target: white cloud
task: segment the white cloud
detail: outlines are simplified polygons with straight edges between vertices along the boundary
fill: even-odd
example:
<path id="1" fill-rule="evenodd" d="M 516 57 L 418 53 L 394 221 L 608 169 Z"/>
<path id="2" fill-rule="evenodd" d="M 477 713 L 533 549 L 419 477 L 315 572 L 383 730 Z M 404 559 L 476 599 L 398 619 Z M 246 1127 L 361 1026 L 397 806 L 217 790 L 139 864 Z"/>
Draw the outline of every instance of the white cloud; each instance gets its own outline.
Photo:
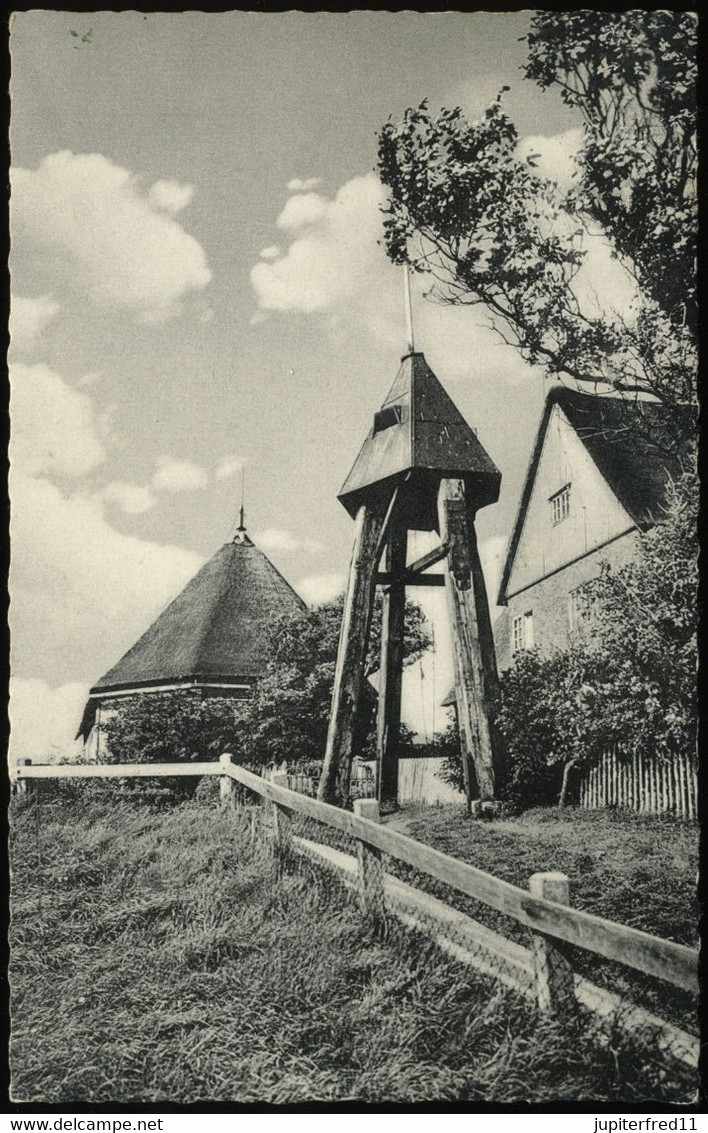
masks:
<path id="1" fill-rule="evenodd" d="M 158 501 L 148 486 L 121 481 L 112 481 L 103 490 L 104 497 L 111 502 L 115 503 L 127 514 L 142 514 L 155 507 Z"/>
<path id="2" fill-rule="evenodd" d="M 571 184 L 576 168 L 574 158 L 581 148 L 583 141 L 583 131 L 579 128 L 573 128 L 563 133 L 554 135 L 531 135 L 523 137 L 519 140 L 516 153 L 519 159 L 524 159 L 532 155 L 539 155 L 534 158 L 535 170 L 539 175 L 556 181 L 562 188 L 567 189 Z"/>
<path id="3" fill-rule="evenodd" d="M 12 348 L 17 351 L 27 352 L 33 349 L 43 332 L 60 310 L 60 305 L 50 294 L 36 297 L 15 296 L 12 300 L 9 324 Z"/>
<path id="4" fill-rule="evenodd" d="M 190 491 L 202 488 L 208 483 L 208 477 L 204 469 L 190 461 L 173 459 L 168 457 L 162 457 L 158 459 L 158 468 L 152 479 L 152 486 L 158 490 L 173 494 L 183 491 Z"/>
<path id="5" fill-rule="evenodd" d="M 11 763 L 29 757 L 34 763 L 55 762 L 62 758 L 76 759 L 81 753 L 82 745 L 74 739 L 89 690 L 89 683 L 73 682 L 52 688 L 46 681 L 35 678 L 13 678 L 10 683 L 10 735 L 8 757 Z"/>
<path id="6" fill-rule="evenodd" d="M 617 259 L 612 259 L 610 243 L 599 230 L 594 234 L 586 232 L 581 241 L 586 257 L 572 285 L 574 291 L 585 314 L 590 317 L 617 312 L 628 318 L 637 297 L 636 284 Z M 583 130 L 575 128 L 560 134 L 548 136 L 541 135 L 527 136 L 520 140 L 516 156 L 523 158 L 533 154 L 538 155 L 535 162 L 539 174 L 557 181 L 561 189 L 568 190 L 572 185 L 576 168 L 574 157 L 581 149 L 583 142 Z M 562 214 L 554 226 L 570 233 L 579 230 L 578 218 Z"/>
<path id="7" fill-rule="evenodd" d="M 95 304 L 108 309 L 129 309 L 142 322 L 162 322 L 179 312 L 181 301 L 191 292 L 203 290 L 212 278 L 203 248 L 176 220 L 155 208 L 153 200 L 142 193 L 136 177 L 101 154 L 79 154 L 63 151 L 46 156 L 36 170 L 16 168 L 12 176 L 12 219 L 14 238 L 31 241 L 43 248 L 60 250 L 62 267 L 55 263 L 55 270 L 64 273 L 60 283 L 67 288 L 75 286 Z"/>
<path id="8" fill-rule="evenodd" d="M 307 193 L 303 195 L 295 195 L 288 199 L 276 222 L 279 227 L 286 231 L 292 231 L 304 226 L 316 224 L 321 221 L 327 221 L 330 211 L 330 204 L 322 195 L 315 193 Z"/>
<path id="9" fill-rule="evenodd" d="M 260 254 L 263 260 L 270 260 L 278 258 L 281 254 L 281 248 L 277 245 L 270 245 L 263 249 Z"/>
<path id="10" fill-rule="evenodd" d="M 188 185 L 183 185 L 171 180 L 159 180 L 152 185 L 148 197 L 151 204 L 158 208 L 174 214 L 184 209 L 190 202 L 194 194 L 194 186 Z"/>
<path id="11" fill-rule="evenodd" d="M 92 683 L 133 644 L 167 602 L 173 598 L 202 564 L 202 557 L 180 547 L 155 543 L 116 531 L 106 520 L 101 496 L 78 493 L 68 497 L 46 479 L 16 473 L 12 479 L 12 556 L 10 582 L 13 673 L 22 677 L 41 677 L 56 685 L 66 672 L 87 674 Z"/>
<path id="12" fill-rule="evenodd" d="M 347 181 L 332 199 L 309 191 L 289 197 L 275 223 L 291 240 L 280 254 L 275 245 L 266 249 L 250 274 L 260 309 L 249 320 L 256 327 L 272 312 L 292 312 L 323 317 L 327 329 L 335 336 L 365 332 L 387 346 L 405 350 L 406 339 L 400 270 L 390 264 L 380 243 L 383 234 L 381 207 L 386 194 L 373 173 Z M 428 276 L 412 276 L 416 343 L 442 378 L 518 381 L 528 377 L 529 369 L 512 346 L 505 345 L 489 327 L 486 309 L 434 304 L 422 298 L 433 282 Z M 604 238 L 586 237 L 587 259 L 576 279 L 575 289 L 587 313 L 616 309 L 626 315 L 636 293 L 633 284 L 617 260 L 612 260 Z M 531 135 L 519 142 L 519 156 L 540 152 L 538 171 L 558 179 L 567 188 L 574 168 L 572 158 L 582 143 L 582 130 L 573 129 L 554 136 Z"/>
<path id="13" fill-rule="evenodd" d="M 217 466 L 214 475 L 216 480 L 221 480 L 230 478 L 240 474 L 245 464 L 245 459 L 234 454 L 230 454 L 223 457 Z"/>
<path id="14" fill-rule="evenodd" d="M 382 188 L 376 177 L 372 174 L 348 181 L 331 201 L 315 193 L 292 197 L 288 200 L 277 221 L 278 226 L 295 237 L 281 258 L 256 264 L 250 275 L 261 309 L 300 312 L 330 311 L 354 299 L 360 299 L 366 289 L 374 290 L 382 269 L 387 266 L 384 253 L 376 243 L 382 233 L 379 206 L 383 199 Z"/>
<path id="15" fill-rule="evenodd" d="M 321 182 L 321 178 L 311 177 L 312 178 L 305 179 L 295 178 L 288 182 L 287 189 L 290 192 L 308 192 L 317 186 Z"/>
<path id="16" fill-rule="evenodd" d="M 15 363 L 11 368 L 11 397 L 10 404 L 12 425 L 10 447 L 10 456 L 14 471 L 26 474 L 56 474 L 68 476 L 81 476 L 91 471 L 105 460 L 105 452 L 100 438 L 102 424 L 89 397 L 66 384 L 61 377 L 46 365 Z"/>
<path id="17" fill-rule="evenodd" d="M 254 535 L 254 540 L 261 549 L 267 553 L 276 552 L 288 552 L 303 551 L 307 553 L 319 553 L 324 549 L 322 544 L 314 540 L 298 538 L 285 529 L 270 527 Z"/>
<path id="18" fill-rule="evenodd" d="M 632 319 L 632 310 L 638 298 L 638 290 L 635 282 L 617 258 L 612 258 L 612 251 L 609 242 L 602 234 L 585 236 L 583 246 L 587 254 L 572 284 L 573 289 L 585 314 L 589 316 L 617 313 L 628 319 Z"/>
<path id="19" fill-rule="evenodd" d="M 365 333 L 392 350 L 406 351 L 406 331 L 401 270 L 391 265 L 381 245 L 383 188 L 373 174 L 347 181 L 332 200 L 316 194 L 290 198 L 276 222 L 293 240 L 278 259 L 262 260 L 252 268 L 251 279 L 260 308 L 250 320 L 252 326 L 264 321 L 270 312 L 295 312 L 322 317 L 334 338 Z M 429 362 L 442 378 L 477 378 L 487 381 L 503 378 L 512 381 L 527 372 L 516 351 L 500 342 L 484 324 L 485 312 L 430 303 L 421 298 L 430 285 L 429 277 L 413 276 L 412 285 L 417 346 L 424 349 Z"/>
<path id="20" fill-rule="evenodd" d="M 296 581 L 294 587 L 297 593 L 310 605 L 319 605 L 331 601 L 346 590 L 346 576 L 339 573 L 322 573 L 308 575 Z"/>

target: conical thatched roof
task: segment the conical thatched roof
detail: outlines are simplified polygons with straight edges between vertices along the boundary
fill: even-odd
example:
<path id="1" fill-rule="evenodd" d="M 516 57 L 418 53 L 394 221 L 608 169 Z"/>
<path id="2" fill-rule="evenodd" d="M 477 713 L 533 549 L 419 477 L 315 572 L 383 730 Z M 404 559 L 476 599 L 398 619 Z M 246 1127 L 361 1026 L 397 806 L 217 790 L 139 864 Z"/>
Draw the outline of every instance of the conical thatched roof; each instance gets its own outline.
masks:
<path id="1" fill-rule="evenodd" d="M 118 662 L 91 689 L 79 732 L 85 738 L 93 726 L 97 702 L 114 694 L 179 686 L 251 684 L 263 671 L 266 660 L 267 628 L 279 615 L 296 613 L 306 608 L 305 604 L 267 558 L 241 528 L 234 539 L 219 549 Z"/>

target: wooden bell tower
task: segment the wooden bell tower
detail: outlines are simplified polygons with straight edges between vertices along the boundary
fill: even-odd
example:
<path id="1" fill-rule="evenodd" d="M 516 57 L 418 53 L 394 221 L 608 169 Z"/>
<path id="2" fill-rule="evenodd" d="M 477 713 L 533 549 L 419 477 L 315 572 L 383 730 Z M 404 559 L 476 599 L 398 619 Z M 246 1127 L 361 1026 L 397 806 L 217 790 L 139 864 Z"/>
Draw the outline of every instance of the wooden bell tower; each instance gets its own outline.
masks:
<path id="1" fill-rule="evenodd" d="M 397 803 L 404 618 L 406 585 L 445 585 L 454 656 L 455 682 L 468 810 L 472 795 L 472 764 L 480 800 L 493 801 L 500 765 L 493 724 L 497 674 L 487 594 L 478 553 L 474 523 L 477 510 L 498 500 L 501 474 L 426 362 L 422 353 L 412 350 L 402 358 L 400 369 L 338 497 L 357 524 L 341 630 L 327 743 L 319 798 L 342 803 L 348 799 L 355 727 L 363 683 L 372 610 L 377 584 L 384 588 L 379 697 L 377 723 L 377 793 L 381 804 Z M 440 546 L 407 566 L 407 536 L 410 529 L 439 532 Z M 442 560 L 445 576 L 424 573 Z"/>

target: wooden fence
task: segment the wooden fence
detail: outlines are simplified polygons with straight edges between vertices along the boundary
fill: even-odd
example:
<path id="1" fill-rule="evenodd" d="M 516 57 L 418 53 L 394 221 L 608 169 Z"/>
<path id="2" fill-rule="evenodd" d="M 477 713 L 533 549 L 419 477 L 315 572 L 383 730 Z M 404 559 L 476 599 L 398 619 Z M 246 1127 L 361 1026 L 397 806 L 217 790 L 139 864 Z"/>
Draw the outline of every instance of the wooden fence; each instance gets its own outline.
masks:
<path id="1" fill-rule="evenodd" d="M 195 775 L 219 775 L 221 801 L 228 806 L 233 800 L 234 783 L 256 794 L 270 807 L 272 842 L 277 854 L 296 853 L 339 871 L 343 882 L 357 889 L 364 915 L 385 911 L 433 939 L 440 948 L 532 998 L 541 1011 L 561 1014 L 577 1003 L 592 1013 L 609 1034 L 616 1026 L 647 1036 L 676 1060 L 693 1068 L 697 1065 L 699 1039 L 572 972 L 564 945 L 571 944 L 697 995 L 698 953 L 693 949 L 570 907 L 567 876 L 557 873 L 533 874 L 527 891 L 380 824 L 376 799 L 355 799 L 353 813 L 290 790 L 284 773 L 267 780 L 233 763 L 227 754 L 214 764 L 33 765 L 28 761 L 17 765 L 12 775 L 18 791 L 28 791 L 34 779 L 164 777 Z M 532 948 L 524 948 L 442 901 L 384 872 L 381 854 L 386 854 L 532 929 Z M 356 857 L 292 833 L 292 815 L 299 815 L 351 836 L 357 847 Z"/>
<path id="2" fill-rule="evenodd" d="M 669 763 L 654 757 L 638 757 L 624 758 L 614 749 L 605 752 L 599 764 L 585 772 L 580 781 L 579 802 L 581 807 L 594 809 L 611 806 L 624 807 L 643 813 L 672 813 L 687 819 L 696 819 L 698 789 L 696 768 L 688 756 L 677 757 Z"/>

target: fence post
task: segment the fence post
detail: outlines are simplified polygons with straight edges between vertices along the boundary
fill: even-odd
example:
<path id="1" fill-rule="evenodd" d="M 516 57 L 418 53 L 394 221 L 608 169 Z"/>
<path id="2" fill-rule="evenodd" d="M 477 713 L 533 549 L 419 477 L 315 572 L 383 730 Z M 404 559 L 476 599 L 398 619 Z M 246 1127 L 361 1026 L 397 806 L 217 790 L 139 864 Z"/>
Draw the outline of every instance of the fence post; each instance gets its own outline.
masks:
<path id="1" fill-rule="evenodd" d="M 561 943 L 541 933 L 532 933 L 532 946 L 536 997 L 539 1010 L 548 1014 L 556 1015 L 566 1013 L 574 1004 L 575 998 L 573 970 L 565 954 Z M 558 872 L 538 872 L 529 877 L 529 890 L 533 896 L 570 905 L 569 880 L 566 874 Z"/>
<path id="2" fill-rule="evenodd" d="M 25 795 L 31 793 L 30 782 L 30 781 L 17 777 L 15 780 L 15 788 L 17 793 Z M 15 762 L 17 767 L 27 766 L 31 766 L 33 760 L 29 759 L 19 759 Z M 34 787 L 34 782 L 31 786 Z"/>
<path id="3" fill-rule="evenodd" d="M 235 782 L 226 774 L 222 774 L 219 779 L 220 787 L 220 802 L 221 806 L 233 806 Z M 219 764 L 223 770 L 231 765 L 232 757 L 230 753 L 223 753 L 219 759 Z"/>
<path id="4" fill-rule="evenodd" d="M 357 839 L 356 847 L 358 867 L 360 905 L 365 918 L 374 924 L 381 921 L 384 910 L 384 872 L 380 851 L 361 840 Z M 379 804 L 377 799 L 366 799 L 360 798 L 353 801 L 353 808 L 356 816 L 376 823 L 380 822 Z"/>
<path id="5" fill-rule="evenodd" d="M 290 854 L 292 833 L 291 826 L 291 812 L 288 808 L 276 803 L 271 803 L 271 831 L 273 851 L 276 857 L 285 858 Z M 272 772 L 269 777 L 269 781 L 276 786 L 288 788 L 288 775 L 282 772 Z"/>

